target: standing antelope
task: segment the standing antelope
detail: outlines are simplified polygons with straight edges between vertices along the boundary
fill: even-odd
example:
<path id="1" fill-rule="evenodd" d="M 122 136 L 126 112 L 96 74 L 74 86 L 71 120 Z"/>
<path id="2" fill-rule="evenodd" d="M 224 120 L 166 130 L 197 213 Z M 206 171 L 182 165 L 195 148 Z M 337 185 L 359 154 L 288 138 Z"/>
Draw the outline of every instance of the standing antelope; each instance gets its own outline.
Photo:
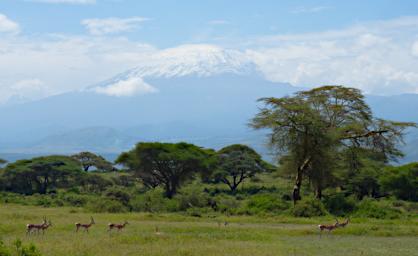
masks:
<path id="1" fill-rule="evenodd" d="M 39 234 L 39 230 L 43 229 L 44 226 L 47 225 L 47 221 L 45 217 L 43 219 L 43 223 L 41 224 L 27 224 L 26 227 L 27 231 L 26 234 L 28 235 L 32 233 L 32 231 L 36 231 L 37 233 L 38 234 Z"/>
<path id="2" fill-rule="evenodd" d="M 108 231 L 109 233 L 112 229 L 116 228 L 119 231 L 123 229 L 123 227 L 124 229 L 126 225 L 129 224 L 126 220 L 123 224 L 119 224 L 109 223 L 108 226 Z"/>
<path id="3" fill-rule="evenodd" d="M 318 227 L 320 231 L 320 237 L 321 237 L 323 229 L 324 230 L 328 230 L 328 234 L 329 233 L 333 230 L 337 228 L 340 224 L 336 218 L 336 223 L 334 224 L 328 225 L 324 225 L 322 224 L 318 225 Z"/>
<path id="4" fill-rule="evenodd" d="M 85 224 L 79 223 L 75 223 L 76 228 L 76 232 L 78 232 L 80 228 L 83 228 L 85 232 L 89 232 L 89 228 L 94 224 L 95 224 L 95 222 L 93 218 L 94 217 L 91 217 L 90 222 L 91 223 Z"/>

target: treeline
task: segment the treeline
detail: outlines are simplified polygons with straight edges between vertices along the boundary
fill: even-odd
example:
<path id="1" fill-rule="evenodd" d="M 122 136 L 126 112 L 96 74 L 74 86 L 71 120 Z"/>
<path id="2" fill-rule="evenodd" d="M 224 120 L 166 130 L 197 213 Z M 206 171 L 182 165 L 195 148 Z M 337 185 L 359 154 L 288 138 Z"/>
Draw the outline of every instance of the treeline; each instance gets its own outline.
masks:
<path id="1" fill-rule="evenodd" d="M 186 143 L 138 143 L 132 150 L 122 153 L 113 164 L 93 153 L 85 152 L 70 156 L 48 156 L 18 161 L 5 165 L 0 171 L 0 187 L 3 202 L 32 203 L 42 205 L 60 205 L 83 206 L 94 211 L 182 211 L 197 215 L 209 213 L 248 214 L 291 214 L 295 216 L 316 216 L 330 213 L 340 215 L 355 214 L 359 216 L 385 218 L 417 213 L 418 189 L 418 162 L 399 167 L 390 165 L 403 155 L 399 148 L 406 129 L 416 127 L 413 123 L 388 121 L 374 117 L 359 90 L 338 86 L 325 86 L 311 90 L 299 92 L 292 96 L 281 98 L 266 98 L 261 100 L 265 105 L 250 123 L 253 128 L 270 130 L 269 139 L 271 150 L 276 153 L 277 161 L 275 165 L 264 161 L 258 153 L 248 146 L 236 144 L 225 147 L 217 151 Z"/>

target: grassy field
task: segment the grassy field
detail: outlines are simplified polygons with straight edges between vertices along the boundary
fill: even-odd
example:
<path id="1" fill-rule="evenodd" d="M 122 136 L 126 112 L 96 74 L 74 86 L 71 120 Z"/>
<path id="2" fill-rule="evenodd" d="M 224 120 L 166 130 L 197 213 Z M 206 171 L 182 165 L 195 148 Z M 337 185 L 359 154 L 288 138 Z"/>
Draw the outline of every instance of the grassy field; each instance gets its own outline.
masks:
<path id="1" fill-rule="evenodd" d="M 333 223 L 333 218 L 311 219 L 280 217 L 232 217 L 194 218 L 181 215 L 166 214 L 96 214 L 84 213 L 81 209 L 67 208 L 45 208 L 5 204 L 0 206 L 0 237 L 8 245 L 12 244 L 15 239 L 20 238 L 25 244 L 33 242 L 44 255 L 161 255 L 249 255 L 253 256 L 264 255 L 374 255 L 409 256 L 418 255 L 418 220 L 376 221 L 378 220 L 355 219 L 347 228 L 338 230 L 329 235 L 318 236 L 317 223 Z M 25 227 L 27 223 L 40 223 L 44 215 L 52 221 L 53 225 L 45 235 L 39 235 L 25 236 Z M 95 218 L 96 225 L 91 228 L 90 233 L 75 233 L 74 222 L 88 222 L 91 215 Z M 108 222 L 123 222 L 125 219 L 129 222 L 125 230 L 121 232 L 108 233 L 106 227 Z M 229 225 L 219 227 L 217 221 L 229 221 Z M 155 227 L 159 228 L 160 234 L 155 233 Z"/>

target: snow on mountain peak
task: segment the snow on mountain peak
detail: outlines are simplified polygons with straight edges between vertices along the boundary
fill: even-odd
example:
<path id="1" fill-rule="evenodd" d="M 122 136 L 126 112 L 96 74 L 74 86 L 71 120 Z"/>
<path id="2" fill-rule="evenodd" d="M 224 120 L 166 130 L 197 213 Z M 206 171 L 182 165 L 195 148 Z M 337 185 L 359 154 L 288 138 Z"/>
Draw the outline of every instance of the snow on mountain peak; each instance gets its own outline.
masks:
<path id="1" fill-rule="evenodd" d="M 112 96 L 130 96 L 136 94 L 142 94 L 154 92 L 158 90 L 145 82 L 149 78 L 170 78 L 187 76 L 191 75 L 199 77 L 207 77 L 224 73 L 243 74 L 250 74 L 256 72 L 255 64 L 251 61 L 245 53 L 235 50 L 225 49 L 217 46 L 205 44 L 189 44 L 158 51 L 143 59 L 141 59 L 139 65 L 132 69 L 118 75 L 91 88 L 95 92 Z"/>

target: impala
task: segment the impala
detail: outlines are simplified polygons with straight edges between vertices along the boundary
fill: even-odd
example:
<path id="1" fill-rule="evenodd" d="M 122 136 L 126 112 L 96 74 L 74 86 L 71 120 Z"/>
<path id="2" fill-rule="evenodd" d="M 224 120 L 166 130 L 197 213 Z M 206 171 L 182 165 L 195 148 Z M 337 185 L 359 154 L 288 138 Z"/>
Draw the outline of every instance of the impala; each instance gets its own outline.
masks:
<path id="1" fill-rule="evenodd" d="M 328 234 L 329 233 L 333 230 L 339 227 L 340 224 L 336 218 L 336 222 L 335 224 L 327 225 L 322 224 L 318 225 L 318 227 L 320 231 L 320 238 L 323 230 L 328 230 Z"/>
<path id="2" fill-rule="evenodd" d="M 120 224 L 109 223 L 108 226 L 109 229 L 107 230 L 110 231 L 113 229 L 117 229 L 119 231 L 123 229 L 128 223 L 126 220 L 124 223 Z"/>
<path id="3" fill-rule="evenodd" d="M 338 221 L 337 220 L 338 225 L 337 223 L 337 227 L 343 227 L 344 228 L 347 224 L 348 226 L 349 220 L 349 218 L 347 218 L 344 222 L 340 223 L 338 223 Z"/>
<path id="4" fill-rule="evenodd" d="M 46 220 L 45 218 L 44 223 L 41 228 L 42 230 L 43 235 L 45 233 L 45 229 L 46 231 L 51 225 L 52 227 L 52 224 L 50 220 L 49 219 L 47 224 L 46 221 Z"/>
<path id="5" fill-rule="evenodd" d="M 79 223 L 75 223 L 76 228 L 76 232 L 78 232 L 80 228 L 83 228 L 85 232 L 89 232 L 89 228 L 94 224 L 95 224 L 95 222 L 93 218 L 94 217 L 91 217 L 90 222 L 91 223 L 85 224 Z"/>
<path id="6" fill-rule="evenodd" d="M 27 230 L 26 235 L 31 234 L 32 231 L 37 231 L 35 232 L 39 233 L 39 230 L 43 229 L 44 226 L 47 225 L 47 221 L 45 217 L 43 219 L 43 223 L 41 224 L 27 224 L 26 226 Z"/>

